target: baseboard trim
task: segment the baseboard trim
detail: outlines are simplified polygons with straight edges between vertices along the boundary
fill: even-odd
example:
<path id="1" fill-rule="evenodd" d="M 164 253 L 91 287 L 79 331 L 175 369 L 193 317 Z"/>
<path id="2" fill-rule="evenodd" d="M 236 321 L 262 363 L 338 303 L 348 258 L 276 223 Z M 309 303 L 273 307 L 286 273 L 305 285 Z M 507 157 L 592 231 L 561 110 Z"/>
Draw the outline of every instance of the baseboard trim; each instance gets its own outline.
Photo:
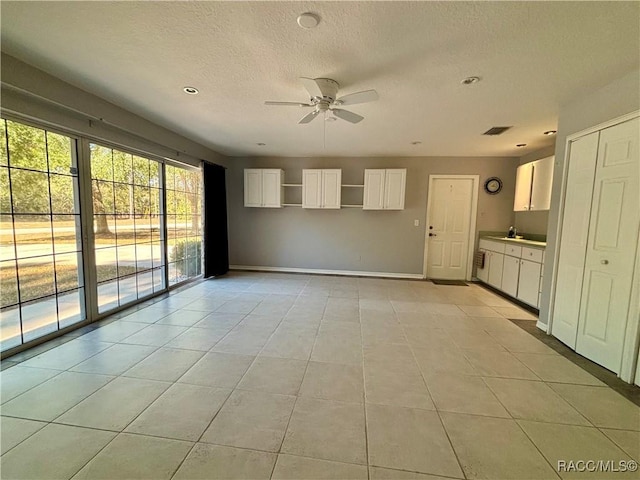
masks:
<path id="1" fill-rule="evenodd" d="M 548 327 L 546 324 L 542 323 L 538 320 L 536 323 L 536 327 L 546 333 L 550 333 L 548 331 Z"/>
<path id="2" fill-rule="evenodd" d="M 280 273 L 299 273 L 306 274 L 329 275 L 348 276 L 365 277 L 388 278 L 423 280 L 424 278 L 422 274 L 398 273 L 377 272 L 355 271 L 339 270 L 317 269 L 294 268 L 286 267 L 252 266 L 241 265 L 229 265 L 230 270 L 251 271 L 282 272 Z"/>

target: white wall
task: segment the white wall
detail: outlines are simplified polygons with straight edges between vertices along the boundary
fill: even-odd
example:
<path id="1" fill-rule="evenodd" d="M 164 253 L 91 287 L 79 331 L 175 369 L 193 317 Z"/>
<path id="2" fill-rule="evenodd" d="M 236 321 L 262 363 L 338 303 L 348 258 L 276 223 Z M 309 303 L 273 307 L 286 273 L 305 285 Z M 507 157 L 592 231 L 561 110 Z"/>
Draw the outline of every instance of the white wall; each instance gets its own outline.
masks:
<path id="1" fill-rule="evenodd" d="M 640 70 L 634 70 L 594 92 L 565 106 L 560 109 L 558 130 L 555 153 L 555 165 L 551 206 L 549 214 L 549 229 L 547 235 L 547 247 L 545 257 L 544 277 L 540 315 L 540 323 L 548 326 L 551 292 L 551 283 L 554 272 L 553 258 L 557 247 L 557 230 L 559 222 L 560 192 L 565 161 L 566 138 L 570 135 L 577 133 L 588 128 L 640 109 Z"/>

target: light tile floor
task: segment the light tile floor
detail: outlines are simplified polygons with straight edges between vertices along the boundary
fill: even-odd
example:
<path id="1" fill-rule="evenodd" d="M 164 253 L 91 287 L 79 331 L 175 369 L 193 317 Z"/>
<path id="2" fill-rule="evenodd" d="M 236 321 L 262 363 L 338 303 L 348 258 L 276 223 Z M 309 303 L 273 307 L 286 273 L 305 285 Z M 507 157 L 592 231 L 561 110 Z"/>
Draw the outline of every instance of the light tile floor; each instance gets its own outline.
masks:
<path id="1" fill-rule="evenodd" d="M 403 479 L 473 478 L 510 479 L 639 477 L 637 473 L 583 474 L 557 471 L 558 460 L 640 461 L 640 412 L 639 408 L 505 318 L 536 320 L 533 316 L 479 286 L 440 286 L 427 282 L 276 274 L 234 273 L 223 278 L 197 283 L 88 333 L 0 372 L 1 398 L 1 474 L 3 478 L 153 478 Z"/>

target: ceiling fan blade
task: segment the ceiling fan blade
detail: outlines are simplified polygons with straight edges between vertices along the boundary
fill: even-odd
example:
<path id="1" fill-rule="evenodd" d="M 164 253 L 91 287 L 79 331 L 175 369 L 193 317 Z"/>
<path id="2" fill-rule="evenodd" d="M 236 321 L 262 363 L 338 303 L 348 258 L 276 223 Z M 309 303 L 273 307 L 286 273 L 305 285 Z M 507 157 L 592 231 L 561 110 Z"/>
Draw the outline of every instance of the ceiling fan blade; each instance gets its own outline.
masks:
<path id="1" fill-rule="evenodd" d="M 269 101 L 265 101 L 264 103 L 265 105 L 286 106 L 308 107 L 311 107 L 315 105 L 305 103 L 297 102 L 289 102 Z"/>
<path id="2" fill-rule="evenodd" d="M 310 98 L 319 97 L 323 97 L 323 94 L 315 79 L 304 77 L 300 77 L 300 79 L 310 96 Z"/>
<path id="3" fill-rule="evenodd" d="M 375 90 L 368 90 L 364 91 L 358 92 L 346 95 L 337 99 L 336 103 L 343 105 L 352 105 L 376 101 L 380 98 Z"/>
<path id="4" fill-rule="evenodd" d="M 319 112 L 319 110 L 314 110 L 308 114 L 303 117 L 298 123 L 301 124 L 305 124 L 309 123 L 318 116 Z"/>
<path id="5" fill-rule="evenodd" d="M 354 124 L 358 123 L 365 118 L 352 112 L 345 110 L 335 108 L 331 110 L 335 116 Z"/>

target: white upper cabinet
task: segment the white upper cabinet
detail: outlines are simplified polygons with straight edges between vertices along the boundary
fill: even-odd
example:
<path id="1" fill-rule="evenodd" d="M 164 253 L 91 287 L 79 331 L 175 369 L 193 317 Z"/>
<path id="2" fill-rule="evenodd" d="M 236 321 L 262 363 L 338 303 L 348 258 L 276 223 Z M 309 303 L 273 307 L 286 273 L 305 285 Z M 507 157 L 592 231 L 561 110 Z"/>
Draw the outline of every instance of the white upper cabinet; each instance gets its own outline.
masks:
<path id="1" fill-rule="evenodd" d="M 516 189 L 514 203 L 514 211 L 538 211 L 550 209 L 551 192 L 553 179 L 554 159 L 554 155 L 543 159 L 521 165 L 517 168 L 516 183 Z"/>
<path id="2" fill-rule="evenodd" d="M 284 171 L 280 169 L 244 169 L 244 207 L 282 208 L 283 186 Z"/>
<path id="3" fill-rule="evenodd" d="M 532 163 L 528 163 L 519 166 L 517 169 L 514 205 L 514 211 L 529 211 L 530 207 L 531 190 L 533 175 L 533 167 Z"/>
<path id="4" fill-rule="evenodd" d="M 339 209 L 341 205 L 341 169 L 303 169 L 302 196 L 302 208 L 308 208 Z"/>
<path id="5" fill-rule="evenodd" d="M 363 209 L 368 210 L 380 210 L 384 209 L 385 189 L 385 185 L 386 169 L 365 169 L 363 205 Z"/>
<path id="6" fill-rule="evenodd" d="M 552 156 L 533 162 L 533 178 L 531 196 L 530 210 L 534 211 L 546 210 L 550 210 L 552 184 L 553 182 L 554 160 L 554 156 Z"/>
<path id="7" fill-rule="evenodd" d="M 365 169 L 364 191 L 363 202 L 363 209 L 368 210 L 400 210 L 404 209 L 406 178 L 406 169 Z"/>

